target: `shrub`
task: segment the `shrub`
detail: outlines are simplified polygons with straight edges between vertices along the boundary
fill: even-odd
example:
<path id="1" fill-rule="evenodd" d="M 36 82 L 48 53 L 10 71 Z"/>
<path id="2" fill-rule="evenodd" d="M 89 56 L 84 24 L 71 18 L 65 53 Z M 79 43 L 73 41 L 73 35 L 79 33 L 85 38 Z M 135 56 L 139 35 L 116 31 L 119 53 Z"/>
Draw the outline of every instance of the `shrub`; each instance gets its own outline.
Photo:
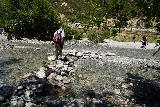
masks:
<path id="1" fill-rule="evenodd" d="M 110 34 L 109 29 L 99 28 L 101 29 L 94 29 L 87 31 L 87 35 L 88 39 L 92 41 L 97 43 L 98 42 L 103 42 L 103 40 L 109 38 L 110 36 Z"/>
<path id="2" fill-rule="evenodd" d="M 74 38 L 74 39 L 79 40 L 83 37 L 82 35 L 84 31 L 85 30 L 79 29 L 74 29 L 70 27 L 66 24 L 63 24 L 62 27 L 64 28 L 65 34 L 65 38 L 66 40 L 70 40 Z M 73 36 L 74 36 L 74 37 L 73 38 Z"/>
<path id="3" fill-rule="evenodd" d="M 0 13 L 7 14 L 6 16 L 4 15 L 3 19 L 5 19 L 5 21 L 1 22 L 1 25 L 3 25 L 3 27 L 9 28 L 10 31 L 16 35 L 18 35 L 22 37 L 32 38 L 36 38 L 40 40 L 50 40 L 53 33 L 55 31 L 61 26 L 61 22 L 60 22 L 56 13 L 52 5 L 51 4 L 50 0 L 7 0 L 7 2 L 5 2 L 6 8 L 5 13 L 2 12 Z M 2 3 L 0 5 L 3 5 L 3 1 Z"/>

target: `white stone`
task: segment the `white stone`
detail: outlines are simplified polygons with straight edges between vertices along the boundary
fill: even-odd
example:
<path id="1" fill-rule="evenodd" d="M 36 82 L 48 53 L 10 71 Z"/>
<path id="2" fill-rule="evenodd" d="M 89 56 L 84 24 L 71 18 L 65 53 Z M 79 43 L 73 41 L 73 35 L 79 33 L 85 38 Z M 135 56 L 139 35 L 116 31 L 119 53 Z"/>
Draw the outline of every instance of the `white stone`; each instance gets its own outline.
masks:
<path id="1" fill-rule="evenodd" d="M 72 50 L 70 50 L 69 54 L 75 56 L 76 56 L 77 51 L 74 49 Z"/>
<path id="2" fill-rule="evenodd" d="M 63 83 L 66 84 L 70 83 L 70 79 L 66 77 L 63 77 Z"/>
<path id="3" fill-rule="evenodd" d="M 90 57 L 86 55 L 85 55 L 84 54 L 82 58 L 85 59 Z"/>
<path id="4" fill-rule="evenodd" d="M 37 77 L 41 78 L 45 78 L 46 76 L 45 71 L 38 71 L 36 74 Z"/>
<path id="5" fill-rule="evenodd" d="M 50 61 L 54 61 L 56 59 L 55 56 L 48 56 L 48 60 Z"/>
<path id="6" fill-rule="evenodd" d="M 59 81 L 63 80 L 63 77 L 61 75 L 57 75 L 55 78 L 55 80 Z"/>
<path id="7" fill-rule="evenodd" d="M 99 59 L 102 59 L 104 57 L 100 55 L 99 54 Z"/>
<path id="8" fill-rule="evenodd" d="M 83 55 L 83 53 L 79 52 L 77 52 L 76 55 L 78 57 L 82 57 Z"/>
<path id="9" fill-rule="evenodd" d="M 130 86 L 133 86 L 133 83 L 130 83 Z"/>
<path id="10" fill-rule="evenodd" d="M 92 54 L 90 54 L 91 59 L 92 58 L 96 58 L 96 56 L 93 52 Z"/>
<path id="11" fill-rule="evenodd" d="M 65 66 L 62 64 L 58 64 L 57 63 L 56 68 L 63 68 Z"/>
<path id="12" fill-rule="evenodd" d="M 121 89 L 116 89 L 114 90 L 115 94 L 119 95 L 121 93 L 120 90 Z"/>
<path id="13" fill-rule="evenodd" d="M 129 87 L 125 84 L 121 84 L 123 85 L 121 87 L 126 89 L 127 88 Z"/>
<path id="14" fill-rule="evenodd" d="M 115 56 L 117 54 L 108 52 L 107 51 L 106 56 Z"/>
<path id="15" fill-rule="evenodd" d="M 55 69 L 55 66 L 57 65 L 48 65 L 49 68 L 54 69 Z"/>
<path id="16" fill-rule="evenodd" d="M 29 102 L 28 101 L 25 105 L 25 107 L 36 107 L 36 104 Z"/>
<path id="17" fill-rule="evenodd" d="M 68 69 L 68 65 L 64 65 L 63 67 L 64 68 L 62 69 L 67 71 Z"/>

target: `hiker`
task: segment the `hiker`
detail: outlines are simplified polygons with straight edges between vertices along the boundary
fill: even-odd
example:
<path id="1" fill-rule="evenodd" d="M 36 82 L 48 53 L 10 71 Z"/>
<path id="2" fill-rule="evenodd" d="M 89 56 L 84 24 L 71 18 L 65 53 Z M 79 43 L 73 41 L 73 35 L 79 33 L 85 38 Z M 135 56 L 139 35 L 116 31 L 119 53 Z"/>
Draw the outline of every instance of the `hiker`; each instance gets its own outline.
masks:
<path id="1" fill-rule="evenodd" d="M 55 50 L 56 60 L 57 60 L 59 56 L 62 56 L 62 51 L 64 43 L 64 39 L 65 35 L 64 34 L 64 30 L 62 28 L 62 27 L 59 29 L 54 33 L 53 40 L 55 46 Z"/>
<path id="2" fill-rule="evenodd" d="M 134 44 L 135 42 L 135 40 L 136 38 L 134 34 L 133 39 Z"/>
<path id="3" fill-rule="evenodd" d="M 146 46 L 147 45 L 148 45 L 147 37 L 145 36 L 143 36 L 141 41 L 142 43 L 142 44 L 141 48 L 145 48 Z"/>

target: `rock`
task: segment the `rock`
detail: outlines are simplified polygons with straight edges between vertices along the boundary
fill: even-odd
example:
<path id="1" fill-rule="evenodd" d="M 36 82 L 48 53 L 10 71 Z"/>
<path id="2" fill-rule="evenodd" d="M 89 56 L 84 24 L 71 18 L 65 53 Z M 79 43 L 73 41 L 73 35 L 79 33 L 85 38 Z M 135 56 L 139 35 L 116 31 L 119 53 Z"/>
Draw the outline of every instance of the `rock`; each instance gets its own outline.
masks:
<path id="1" fill-rule="evenodd" d="M 133 86 L 133 83 L 128 84 L 131 86 Z"/>
<path id="2" fill-rule="evenodd" d="M 101 59 L 104 57 L 102 56 L 100 54 L 98 58 Z"/>
<path id="3" fill-rule="evenodd" d="M 67 54 L 74 56 L 76 56 L 77 51 L 74 49 L 73 50 L 69 50 L 71 51 Z"/>
<path id="4" fill-rule="evenodd" d="M 63 77 L 61 75 L 57 75 L 55 78 L 55 80 L 59 81 L 63 80 Z"/>
<path id="5" fill-rule="evenodd" d="M 33 92 L 29 90 L 25 91 L 25 97 L 27 100 L 28 102 L 30 99 L 30 95 L 34 93 Z M 34 90 L 35 90 L 35 89 L 34 88 Z"/>
<path id="6" fill-rule="evenodd" d="M 48 56 L 48 60 L 51 61 L 52 61 L 56 60 L 55 56 Z"/>
<path id="7" fill-rule="evenodd" d="M 0 104 L 4 99 L 4 97 L 0 95 Z"/>
<path id="8" fill-rule="evenodd" d="M 41 78 L 45 78 L 46 76 L 45 71 L 38 71 L 36 74 L 37 77 Z"/>
<path id="9" fill-rule="evenodd" d="M 51 73 L 47 78 L 48 80 L 53 79 L 58 75 L 54 73 Z"/>
<path id="10" fill-rule="evenodd" d="M 122 84 L 122 86 L 121 87 L 126 89 L 127 87 L 128 89 L 128 85 L 126 84 Z"/>
<path id="11" fill-rule="evenodd" d="M 53 70 L 55 70 L 56 66 L 57 65 L 51 64 L 47 66 Z"/>
<path id="12" fill-rule="evenodd" d="M 75 71 L 74 69 L 70 71 L 69 74 L 70 75 L 75 75 L 76 69 Z"/>
<path id="13" fill-rule="evenodd" d="M 23 86 L 18 86 L 17 88 L 18 90 L 22 90 L 23 88 Z"/>
<path id="14" fill-rule="evenodd" d="M 91 54 L 90 55 L 91 58 L 96 58 L 97 56 L 93 53 Z"/>
<path id="15" fill-rule="evenodd" d="M 31 102 L 27 102 L 25 105 L 25 107 L 37 107 L 37 105 Z"/>
<path id="16" fill-rule="evenodd" d="M 106 56 L 115 56 L 117 54 L 108 52 L 107 51 Z"/>
<path id="17" fill-rule="evenodd" d="M 62 71 L 61 74 L 61 76 L 68 76 L 68 74 L 67 73 Z"/>
<path id="18" fill-rule="evenodd" d="M 83 77 L 82 74 L 79 74 L 78 77 L 81 78 Z"/>
<path id="19" fill-rule="evenodd" d="M 13 98 L 12 98 L 10 103 L 10 107 L 24 107 L 25 105 L 25 103 L 22 97 L 13 96 Z"/>
<path id="20" fill-rule="evenodd" d="M 116 89 L 114 90 L 115 94 L 119 95 L 120 93 L 121 95 L 120 89 Z"/>
<path id="21" fill-rule="evenodd" d="M 69 71 L 73 70 L 73 67 L 68 67 L 67 71 L 68 70 Z"/>
<path id="22" fill-rule="evenodd" d="M 64 68 L 63 68 L 66 72 L 68 69 L 68 65 L 64 65 Z"/>
<path id="23" fill-rule="evenodd" d="M 120 77 L 116 77 L 116 81 L 123 82 L 124 80 L 124 78 Z"/>
<path id="24" fill-rule="evenodd" d="M 57 68 L 59 69 L 64 67 L 64 65 L 62 64 L 57 64 L 56 67 Z"/>
<path id="25" fill-rule="evenodd" d="M 90 57 L 87 55 L 82 55 L 84 56 L 81 58 L 85 59 Z"/>
<path id="26" fill-rule="evenodd" d="M 64 78 L 63 76 L 63 83 L 66 84 L 70 83 L 70 79 L 65 76 Z"/>
<path id="27" fill-rule="evenodd" d="M 34 75 L 32 73 L 28 73 L 26 74 L 22 77 L 22 79 L 26 79 Z"/>
<path id="28" fill-rule="evenodd" d="M 77 52 L 76 55 L 78 57 L 82 57 L 83 55 L 83 53 L 79 52 Z"/>

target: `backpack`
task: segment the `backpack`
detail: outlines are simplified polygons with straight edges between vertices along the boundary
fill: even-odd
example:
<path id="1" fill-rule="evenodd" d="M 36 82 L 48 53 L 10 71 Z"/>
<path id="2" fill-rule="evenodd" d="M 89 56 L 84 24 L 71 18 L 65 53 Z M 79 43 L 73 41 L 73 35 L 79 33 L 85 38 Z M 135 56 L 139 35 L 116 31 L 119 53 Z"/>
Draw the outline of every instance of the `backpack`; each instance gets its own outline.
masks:
<path id="1" fill-rule="evenodd" d="M 63 37 L 62 37 L 60 32 L 59 34 L 57 30 L 56 34 L 55 32 L 53 38 L 54 43 L 62 44 L 63 42 Z"/>

